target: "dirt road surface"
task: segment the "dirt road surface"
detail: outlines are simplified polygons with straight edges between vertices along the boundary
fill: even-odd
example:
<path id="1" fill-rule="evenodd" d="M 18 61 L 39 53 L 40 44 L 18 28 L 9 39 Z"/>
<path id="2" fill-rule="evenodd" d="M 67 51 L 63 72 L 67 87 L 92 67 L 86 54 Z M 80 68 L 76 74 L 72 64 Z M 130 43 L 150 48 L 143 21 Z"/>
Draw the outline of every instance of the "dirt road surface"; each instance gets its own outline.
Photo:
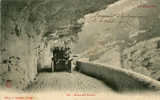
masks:
<path id="1" fill-rule="evenodd" d="M 112 91 L 112 89 L 108 87 L 107 86 L 106 84 L 101 81 L 89 76 L 82 74 L 78 72 L 73 71 L 72 73 L 64 72 L 56 72 L 50 73 L 46 72 L 42 73 L 39 74 L 36 81 L 31 85 L 27 91 L 33 91 L 31 92 L 38 91 L 43 91 L 47 90 L 58 91 L 68 91 L 75 92 L 73 91 L 80 92 L 101 92 Z"/>

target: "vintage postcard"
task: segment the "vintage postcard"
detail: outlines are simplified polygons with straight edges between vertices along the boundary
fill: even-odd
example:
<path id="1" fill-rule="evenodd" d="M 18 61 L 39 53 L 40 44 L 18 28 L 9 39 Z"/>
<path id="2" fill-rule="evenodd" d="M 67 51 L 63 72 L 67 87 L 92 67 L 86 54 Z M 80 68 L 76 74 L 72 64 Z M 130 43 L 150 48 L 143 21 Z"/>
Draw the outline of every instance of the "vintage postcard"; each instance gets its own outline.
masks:
<path id="1" fill-rule="evenodd" d="M 0 9 L 1 13 L 0 20 L 0 95 L 0 100 L 160 100 L 160 0 L 0 0 Z"/>

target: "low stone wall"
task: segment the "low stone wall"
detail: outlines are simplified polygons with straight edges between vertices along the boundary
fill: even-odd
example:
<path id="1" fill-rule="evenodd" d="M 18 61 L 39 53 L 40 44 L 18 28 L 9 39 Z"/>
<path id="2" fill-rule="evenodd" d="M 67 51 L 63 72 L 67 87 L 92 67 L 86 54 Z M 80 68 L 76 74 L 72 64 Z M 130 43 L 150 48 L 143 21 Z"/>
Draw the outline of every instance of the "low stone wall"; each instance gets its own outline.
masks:
<path id="1" fill-rule="evenodd" d="M 77 61 L 77 67 L 79 70 L 81 72 L 90 76 L 92 76 L 102 80 L 108 85 L 112 88 L 117 91 L 126 91 L 130 90 L 134 91 L 145 90 L 155 90 L 159 91 L 160 89 L 160 82 L 143 75 L 135 72 L 119 68 L 112 67 L 110 66 L 106 66 L 96 63 L 90 63 L 86 61 L 79 61 L 81 60 Z"/>

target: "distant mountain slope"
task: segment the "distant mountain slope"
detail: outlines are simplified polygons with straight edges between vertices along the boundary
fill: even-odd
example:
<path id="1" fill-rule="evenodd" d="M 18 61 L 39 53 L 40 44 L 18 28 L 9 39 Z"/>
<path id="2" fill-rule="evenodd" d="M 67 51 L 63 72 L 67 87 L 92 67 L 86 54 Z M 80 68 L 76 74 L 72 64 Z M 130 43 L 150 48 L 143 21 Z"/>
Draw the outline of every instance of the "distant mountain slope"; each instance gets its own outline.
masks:
<path id="1" fill-rule="evenodd" d="M 80 40 L 79 40 L 78 44 L 75 45 L 75 51 L 81 53 L 81 55 L 90 58 L 90 61 L 94 61 L 112 65 L 115 66 L 127 66 L 127 64 L 123 65 L 123 61 L 126 62 L 126 58 L 123 58 L 123 54 L 124 50 L 128 50 L 136 45 L 140 45 L 142 41 L 146 42 L 151 39 L 158 37 L 160 37 L 160 1 L 156 0 L 121 0 L 117 2 L 113 4 L 112 4 L 105 9 L 85 16 L 85 23 L 81 33 L 79 36 Z M 151 49 L 150 53 L 151 52 L 155 52 L 152 54 L 156 54 L 160 51 L 155 51 Z M 144 58 L 141 56 L 137 56 L 141 58 L 138 59 Z M 136 63 L 133 60 L 132 64 Z M 137 47 L 137 52 L 139 51 Z"/>

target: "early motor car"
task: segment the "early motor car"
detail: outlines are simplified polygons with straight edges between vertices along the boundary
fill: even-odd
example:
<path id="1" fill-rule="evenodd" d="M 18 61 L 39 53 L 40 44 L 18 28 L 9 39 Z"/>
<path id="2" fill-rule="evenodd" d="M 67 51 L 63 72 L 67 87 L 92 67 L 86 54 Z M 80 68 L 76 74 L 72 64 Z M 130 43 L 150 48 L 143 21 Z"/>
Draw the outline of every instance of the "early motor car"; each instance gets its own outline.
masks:
<path id="1" fill-rule="evenodd" d="M 69 47 L 55 47 L 53 50 L 52 65 L 51 63 L 52 72 L 59 71 L 66 71 L 71 72 L 71 63 L 72 59 L 70 58 L 70 54 L 71 52 Z"/>

